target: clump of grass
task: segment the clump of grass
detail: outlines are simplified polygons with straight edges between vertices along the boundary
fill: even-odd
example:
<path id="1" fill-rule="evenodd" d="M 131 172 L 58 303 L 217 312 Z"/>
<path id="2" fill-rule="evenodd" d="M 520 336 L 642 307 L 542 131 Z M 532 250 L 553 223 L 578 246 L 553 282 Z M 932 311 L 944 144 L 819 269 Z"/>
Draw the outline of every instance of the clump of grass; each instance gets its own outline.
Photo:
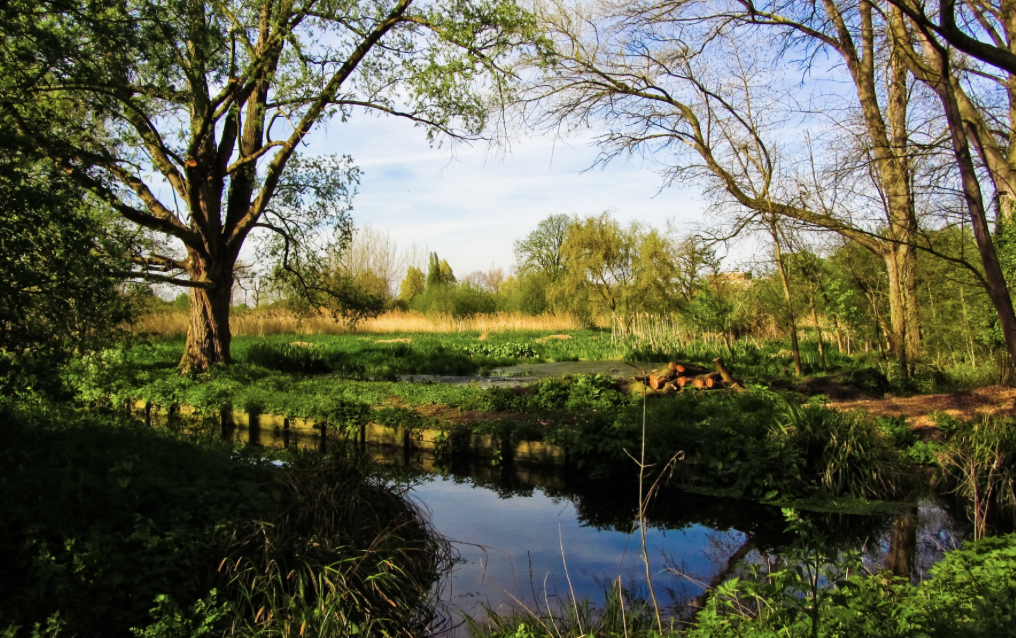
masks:
<path id="1" fill-rule="evenodd" d="M 321 351 L 314 348 L 301 345 L 258 342 L 247 347 L 244 356 L 246 362 L 271 370 L 282 372 L 307 374 L 324 373 L 329 372 L 331 368 Z"/>
<path id="2" fill-rule="evenodd" d="M 820 486 L 832 495 L 847 495 L 857 498 L 885 499 L 902 496 L 906 488 L 904 465 L 891 440 L 882 433 L 874 420 L 856 412 L 837 411 L 816 405 L 801 406 L 787 403 L 779 422 L 778 436 L 790 436 L 802 448 L 804 461 L 802 469 L 815 478 Z"/>
<path id="3" fill-rule="evenodd" d="M 393 492 L 392 487 L 347 461 L 304 455 L 291 459 L 283 475 L 281 502 L 285 505 L 272 521 L 251 523 L 246 530 L 235 535 L 220 570 L 230 578 L 228 589 L 238 601 L 238 613 L 231 630 L 232 635 L 282 636 L 305 635 L 419 635 L 434 620 L 433 584 L 452 567 L 451 545 L 431 529 L 416 507 Z"/>
<path id="4" fill-rule="evenodd" d="M 968 422 L 951 422 L 946 440 L 937 451 L 936 458 L 941 468 L 939 482 L 969 503 L 970 516 L 974 523 L 976 537 L 980 538 L 986 536 L 993 524 L 1007 520 L 1010 526 L 1016 523 L 1016 418 L 986 417 L 982 419 Z"/>

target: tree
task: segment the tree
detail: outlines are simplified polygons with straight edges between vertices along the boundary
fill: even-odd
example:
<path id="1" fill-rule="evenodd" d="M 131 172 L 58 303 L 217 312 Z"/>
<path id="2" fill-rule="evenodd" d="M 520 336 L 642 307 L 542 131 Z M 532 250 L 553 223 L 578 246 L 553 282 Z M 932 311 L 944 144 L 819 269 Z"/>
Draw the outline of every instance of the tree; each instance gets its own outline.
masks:
<path id="1" fill-rule="evenodd" d="M 469 283 L 477 287 L 485 290 L 493 295 L 497 295 L 505 278 L 503 269 L 492 266 L 488 271 L 477 270 L 470 273 L 463 278 L 463 283 Z"/>
<path id="2" fill-rule="evenodd" d="M 713 3 L 664 1 L 641 3 L 602 3 L 594 10 L 575 9 L 568 2 L 551 3 L 541 14 L 541 26 L 553 44 L 536 62 L 543 75 L 530 92 L 531 101 L 544 107 L 538 123 L 545 127 L 598 124 L 608 129 L 598 140 L 604 162 L 623 154 L 663 158 L 666 184 L 692 178 L 702 180 L 723 206 L 731 205 L 751 216 L 762 214 L 791 218 L 859 242 L 885 261 L 890 280 L 891 321 L 887 324 L 902 371 L 907 373 L 909 355 L 919 350 L 920 340 L 914 277 L 918 234 L 913 145 L 908 121 L 911 79 L 885 28 L 872 28 L 876 7 L 871 3 L 756 3 L 746 0 Z M 830 172 L 794 169 L 789 159 L 796 153 L 807 167 L 807 145 L 781 143 L 790 118 L 802 114 L 791 106 L 799 97 L 794 92 L 799 79 L 787 78 L 783 68 L 797 52 L 804 52 L 806 74 L 819 53 L 835 55 L 846 69 L 851 93 L 834 95 L 837 103 L 849 98 L 858 132 L 850 132 L 855 144 L 864 146 L 856 165 L 880 197 L 862 193 L 847 201 L 843 188 L 830 188 L 825 179 L 837 179 L 838 162 L 829 159 Z M 773 37 L 780 45 L 749 50 L 742 42 Z M 857 214 L 868 207 L 877 210 L 881 220 Z M 822 105 L 812 103 L 804 113 L 822 113 Z M 869 204 L 858 207 L 859 199 L 869 199 Z"/>
<path id="3" fill-rule="evenodd" d="M 409 303 L 426 289 L 426 277 L 422 270 L 414 266 L 409 266 L 407 273 L 400 286 L 399 299 L 405 303 Z"/>
<path id="4" fill-rule="evenodd" d="M 934 35 L 958 50 L 1010 74 L 1016 74 L 1016 54 L 1009 49 L 1010 38 L 1013 27 L 1011 20 L 1011 8 L 1005 1 L 985 2 L 964 0 L 959 3 L 959 21 L 957 17 L 957 0 L 945 0 L 937 3 L 937 15 L 929 16 L 924 2 L 917 2 L 913 0 L 887 0 L 890 4 L 911 20 L 916 27 L 930 35 Z M 981 39 L 982 35 L 988 36 L 990 43 Z"/>
<path id="5" fill-rule="evenodd" d="M 181 247 L 179 253 L 147 253 L 138 257 L 138 277 L 190 287 L 192 313 L 182 368 L 203 371 L 216 362 L 230 362 L 229 312 L 234 268 L 244 242 L 256 231 L 268 237 L 263 254 L 273 254 L 283 270 L 321 271 L 312 257 L 315 239 L 327 228 L 348 229 L 348 205 L 358 173 L 346 157 L 302 157 L 298 151 L 315 125 L 334 116 L 348 119 L 356 108 L 406 118 L 426 128 L 431 139 L 478 136 L 493 106 L 510 95 L 510 55 L 532 36 L 532 20 L 510 0 L 431 2 L 412 0 L 333 2 L 329 0 L 187 0 L 99 0 L 82 5 L 68 0 L 13 0 L 3 5 L 3 50 L 0 106 L 24 145 L 44 155 L 80 185 L 133 224 L 171 238 Z"/>
<path id="6" fill-rule="evenodd" d="M 11 395 L 27 390 L 53 391 L 59 388 L 58 367 L 74 355 L 81 355 L 102 345 L 135 315 L 136 305 L 123 282 L 133 245 L 130 236 L 114 223 L 110 211 L 48 165 L 0 152 L 0 391 Z"/>
<path id="7" fill-rule="evenodd" d="M 672 251 L 672 255 L 676 269 L 674 280 L 679 295 L 685 303 L 691 303 L 701 288 L 706 272 L 719 272 L 719 261 L 714 250 L 701 236 L 689 235 L 676 241 Z"/>
<path id="8" fill-rule="evenodd" d="M 949 29 L 949 21 L 953 19 L 954 4 L 947 4 L 942 15 L 945 30 L 936 31 L 929 23 L 918 20 L 909 26 L 903 18 L 900 6 L 896 5 L 890 25 L 894 41 L 902 53 L 903 61 L 914 75 L 938 96 L 946 121 L 964 200 L 983 268 L 982 281 L 998 316 L 1002 337 L 1011 360 L 1016 364 L 1016 314 L 1005 273 L 994 242 L 988 218 L 989 214 L 975 160 L 975 149 L 979 152 L 995 192 L 998 211 L 996 222 L 998 234 L 1008 248 L 1010 264 L 1016 257 L 1016 159 L 1011 152 L 1012 144 L 1016 139 L 1011 114 L 1016 105 L 1015 75 L 1010 72 L 1001 78 L 986 76 L 1004 89 L 1008 109 L 1000 116 L 1006 125 L 999 134 L 995 121 L 999 118 L 992 108 L 971 98 L 964 87 L 949 46 L 937 39 L 939 35 L 970 45 L 956 28 Z M 971 9 L 982 18 L 981 26 L 999 43 L 1002 37 L 1008 44 L 1016 34 L 1011 6 L 995 11 L 986 3 Z"/>
<path id="9" fill-rule="evenodd" d="M 387 231 L 381 231 L 365 224 L 360 230 L 354 230 L 349 244 L 339 253 L 328 256 L 334 267 L 341 267 L 373 292 L 387 299 L 396 295 L 398 288 L 400 274 L 407 265 L 400 253 L 396 242 Z"/>
<path id="10" fill-rule="evenodd" d="M 450 266 L 445 259 L 440 261 L 436 252 L 432 252 L 430 255 L 427 278 L 427 288 L 454 284 L 456 279 Z"/>
<path id="11" fill-rule="evenodd" d="M 562 249 L 567 233 L 573 222 L 569 215 L 557 214 L 542 220 L 532 232 L 525 239 L 517 239 L 514 243 L 514 251 L 517 264 L 516 268 L 519 273 L 540 272 L 544 273 L 552 280 L 559 278 L 564 272 Z"/>
<path id="12" fill-rule="evenodd" d="M 552 296 L 559 300 L 574 299 L 578 302 L 587 302 L 600 311 L 614 317 L 625 327 L 634 312 L 660 309 L 666 306 L 671 296 L 668 287 L 674 272 L 669 243 L 655 230 L 649 230 L 635 221 L 625 229 L 608 212 L 572 223 L 561 248 L 564 272 L 552 289 Z"/>

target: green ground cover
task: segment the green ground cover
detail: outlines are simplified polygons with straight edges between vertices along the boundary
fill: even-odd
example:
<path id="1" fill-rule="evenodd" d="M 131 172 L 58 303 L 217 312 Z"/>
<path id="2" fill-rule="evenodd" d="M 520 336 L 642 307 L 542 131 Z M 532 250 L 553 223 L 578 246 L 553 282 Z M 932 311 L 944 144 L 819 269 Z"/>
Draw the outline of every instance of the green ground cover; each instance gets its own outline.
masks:
<path id="1" fill-rule="evenodd" d="M 429 588 L 447 566 L 447 550 L 415 510 L 368 468 L 344 459 L 279 451 L 287 463 L 281 467 L 212 438 L 201 440 L 147 427 L 115 414 L 74 411 L 63 405 L 0 400 L 0 417 L 5 443 L 0 449 L 0 619 L 0 636 L 143 636 L 149 638 L 306 635 L 407 634 L 418 631 L 430 620 Z"/>
<path id="2" fill-rule="evenodd" d="M 291 344 L 298 338 L 237 339 L 237 364 L 215 368 L 206 375 L 179 375 L 176 366 L 182 342 L 158 342 L 111 350 L 76 363 L 66 375 L 82 402 L 95 406 L 117 407 L 141 399 L 161 406 L 190 405 L 212 415 L 231 410 L 321 419 L 337 433 L 371 422 L 400 427 L 448 430 L 448 446 L 454 446 L 456 431 L 469 431 L 514 439 L 543 440 L 564 446 L 576 467 L 594 477 L 608 477 L 628 464 L 628 452 L 641 445 L 643 410 L 641 397 L 626 392 L 616 380 L 602 375 L 580 375 L 543 379 L 523 388 L 482 388 L 478 386 L 363 379 L 367 366 L 351 376 L 343 365 L 353 360 L 389 371 L 380 377 L 448 370 L 454 364 L 457 370 L 532 361 L 518 357 L 521 347 L 554 349 L 555 356 L 572 357 L 601 348 L 604 334 L 584 331 L 567 340 L 536 344 L 537 334 L 502 334 L 478 341 L 478 334 L 392 336 L 411 339 L 411 343 L 376 343 L 378 335 L 348 335 L 316 338 L 314 347 Z M 706 491 L 783 502 L 798 502 L 802 499 L 903 499 L 917 486 L 912 475 L 918 465 L 934 465 L 942 443 L 919 441 L 901 421 L 826 410 L 819 401 L 792 392 L 772 391 L 757 383 L 749 393 L 687 391 L 673 396 L 651 397 L 645 405 L 647 445 L 651 462 L 664 463 L 679 451 L 685 454 L 678 477 L 687 487 Z M 756 352 L 754 359 L 738 355 L 736 370 L 769 370 L 774 359 Z M 515 357 L 468 354 L 476 346 L 514 351 Z M 706 364 L 715 353 L 702 347 L 693 359 Z M 425 406 L 441 406 L 440 410 L 419 410 Z"/>

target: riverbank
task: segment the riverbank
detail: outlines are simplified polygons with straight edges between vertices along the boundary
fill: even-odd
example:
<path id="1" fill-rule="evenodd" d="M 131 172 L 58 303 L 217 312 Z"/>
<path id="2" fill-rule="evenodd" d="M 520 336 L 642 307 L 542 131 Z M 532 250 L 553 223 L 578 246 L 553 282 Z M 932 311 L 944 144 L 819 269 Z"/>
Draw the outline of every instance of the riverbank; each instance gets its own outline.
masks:
<path id="1" fill-rule="evenodd" d="M 0 635 L 29 636 L 33 627 L 49 636 L 229 636 L 374 633 L 417 635 L 433 620 L 432 586 L 450 566 L 448 544 L 432 531 L 427 520 L 370 466 L 344 456 L 324 457 L 292 451 L 276 453 L 285 461 L 272 462 L 262 450 L 237 448 L 214 438 L 180 435 L 114 414 L 80 412 L 61 404 L 1 401 L 0 412 L 6 440 L 0 454 L 0 550 L 6 558 L 0 562 Z"/>

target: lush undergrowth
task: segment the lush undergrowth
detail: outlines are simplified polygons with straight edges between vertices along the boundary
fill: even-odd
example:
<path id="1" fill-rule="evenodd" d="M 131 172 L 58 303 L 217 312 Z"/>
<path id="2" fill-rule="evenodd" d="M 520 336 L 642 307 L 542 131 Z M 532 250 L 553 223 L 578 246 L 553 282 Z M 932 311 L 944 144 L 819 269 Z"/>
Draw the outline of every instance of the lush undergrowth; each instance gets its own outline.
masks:
<path id="1" fill-rule="evenodd" d="M 642 399 L 624 391 L 623 383 L 599 374 L 549 378 L 520 388 L 480 388 L 478 385 L 363 380 L 372 369 L 380 377 L 535 360 L 526 358 L 534 351 L 540 359 L 573 357 L 608 347 L 603 335 L 593 332 L 575 333 L 572 339 L 546 339 L 537 333 L 503 333 L 481 339 L 469 333 L 394 336 L 397 341 L 376 339 L 374 335 L 319 336 L 316 341 L 293 343 L 288 335 L 271 339 L 238 339 L 234 349 L 238 363 L 216 368 L 206 375 L 181 376 L 175 367 L 182 342 L 161 342 L 111 350 L 77 363 L 66 373 L 80 400 L 91 406 L 117 407 L 141 399 L 159 406 L 189 405 L 216 416 L 224 409 L 319 419 L 340 432 L 371 422 L 409 428 L 448 430 L 447 451 L 454 454 L 458 431 L 489 434 L 511 439 L 545 440 L 565 447 L 572 462 L 591 477 L 609 477 L 628 462 L 628 454 L 642 443 Z M 872 418 L 822 407 L 821 401 L 794 392 L 767 390 L 762 383 L 745 393 L 686 391 L 669 397 L 650 397 L 646 405 L 647 447 L 653 463 L 664 464 L 675 454 L 684 453 L 678 478 L 686 487 L 726 494 L 782 502 L 849 497 L 855 499 L 902 499 L 915 487 L 912 468 L 938 464 L 945 450 L 943 441 L 920 441 L 903 420 Z M 768 370 L 777 361 L 762 349 L 736 353 L 737 371 Z M 706 349 L 682 355 L 706 363 L 716 353 Z M 945 469 L 940 484 L 965 489 L 954 479 L 948 479 Z M 948 476 L 969 475 L 969 470 L 949 470 Z"/>
<path id="2" fill-rule="evenodd" d="M 79 413 L 62 406 L 3 403 L 0 408 L 5 443 L 0 450 L 0 593 L 0 635 L 13 636 L 255 636 L 368 633 L 411 634 L 430 622 L 429 591 L 447 563 L 447 550 L 415 510 L 365 468 L 348 461 L 290 454 L 282 467 L 214 441 L 199 442 L 110 415 Z"/>
<path id="3" fill-rule="evenodd" d="M 482 388 L 431 383 L 349 381 L 326 375 L 305 375 L 275 372 L 253 364 L 236 364 L 199 377 L 180 376 L 173 369 L 145 367 L 123 358 L 82 377 L 81 397 L 94 404 L 117 406 L 128 400 L 143 399 L 163 406 L 190 405 L 215 414 L 225 409 L 322 419 L 340 431 L 370 422 L 403 427 L 449 430 L 448 445 L 455 446 L 456 432 L 467 431 L 515 439 L 544 440 L 563 445 L 579 469 L 593 477 L 607 477 L 627 466 L 629 452 L 639 447 L 642 434 L 642 399 L 622 391 L 615 380 L 598 374 L 546 379 L 522 388 Z M 896 440 L 892 422 L 880 423 L 859 415 L 836 412 L 817 405 L 802 408 L 803 396 L 757 389 L 750 393 L 692 392 L 650 398 L 647 403 L 647 445 L 652 463 L 664 463 L 680 451 L 686 455 L 678 478 L 688 486 L 755 498 L 791 500 L 819 495 L 873 499 L 902 499 L 910 489 L 906 470 L 916 460 L 910 450 L 920 442 Z M 468 412 L 422 411 L 418 408 L 434 404 Z"/>

